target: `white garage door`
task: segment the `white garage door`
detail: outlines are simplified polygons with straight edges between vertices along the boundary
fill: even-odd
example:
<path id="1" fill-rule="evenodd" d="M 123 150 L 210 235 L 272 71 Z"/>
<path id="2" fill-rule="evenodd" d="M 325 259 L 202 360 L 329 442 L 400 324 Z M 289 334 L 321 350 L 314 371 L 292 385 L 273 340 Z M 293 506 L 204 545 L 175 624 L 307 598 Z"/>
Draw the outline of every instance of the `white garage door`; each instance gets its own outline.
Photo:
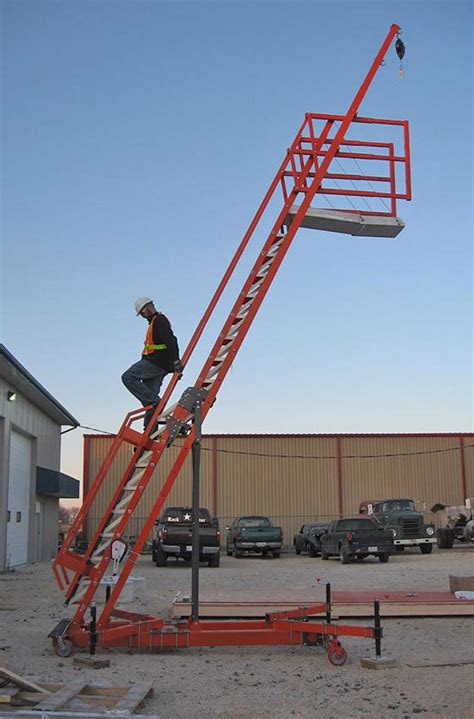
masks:
<path id="1" fill-rule="evenodd" d="M 7 506 L 8 512 L 6 556 L 6 562 L 9 567 L 26 564 L 28 556 L 28 538 L 29 504 L 31 476 L 31 440 L 12 430 L 11 434 L 8 491 L 8 502 Z"/>

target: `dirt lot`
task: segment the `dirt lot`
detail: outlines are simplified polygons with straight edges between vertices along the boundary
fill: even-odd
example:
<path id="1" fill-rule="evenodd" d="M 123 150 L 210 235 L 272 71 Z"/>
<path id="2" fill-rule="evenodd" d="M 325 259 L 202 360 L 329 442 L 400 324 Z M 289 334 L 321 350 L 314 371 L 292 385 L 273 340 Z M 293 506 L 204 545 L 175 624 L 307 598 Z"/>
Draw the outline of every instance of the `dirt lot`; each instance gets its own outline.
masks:
<path id="1" fill-rule="evenodd" d="M 154 699 L 147 700 L 143 712 L 159 714 L 163 719 L 206 717 L 242 719 L 249 717 L 388 718 L 428 717 L 474 718 L 474 664 L 410 669 L 408 660 L 445 660 L 474 659 L 474 618 L 384 619 L 383 656 L 399 659 L 399 668 L 374 671 L 359 667 L 360 657 L 374 657 L 374 641 L 352 638 L 342 640 L 350 659 L 344 667 L 333 667 L 319 647 L 273 647 L 211 648 L 169 651 L 159 654 L 133 654 L 123 651 L 98 653 L 111 659 L 111 667 L 94 671 L 75 667 L 71 659 L 60 659 L 53 652 L 47 635 L 60 619 L 73 614 L 64 604 L 48 564 L 40 564 L 0 575 L 0 663 L 5 660 L 20 673 L 30 677 L 65 682 L 82 675 L 95 682 L 123 685 L 136 681 L 153 683 Z M 305 556 L 285 555 L 280 559 L 243 558 L 239 560 L 223 556 L 220 570 L 202 566 L 199 578 L 202 591 L 225 590 L 231 592 L 258 587 L 267 598 L 275 590 L 323 586 L 329 580 L 334 590 L 352 589 L 419 590 L 449 590 L 448 575 L 474 575 L 474 547 L 458 547 L 424 556 L 412 549 L 392 558 L 386 566 L 371 558 L 360 563 L 343 566 L 336 560 L 323 561 Z M 190 594 L 191 568 L 182 564 L 156 569 L 147 555 L 139 559 L 134 575 L 146 577 L 145 595 L 130 606 L 156 614 L 167 614 L 178 590 Z"/>

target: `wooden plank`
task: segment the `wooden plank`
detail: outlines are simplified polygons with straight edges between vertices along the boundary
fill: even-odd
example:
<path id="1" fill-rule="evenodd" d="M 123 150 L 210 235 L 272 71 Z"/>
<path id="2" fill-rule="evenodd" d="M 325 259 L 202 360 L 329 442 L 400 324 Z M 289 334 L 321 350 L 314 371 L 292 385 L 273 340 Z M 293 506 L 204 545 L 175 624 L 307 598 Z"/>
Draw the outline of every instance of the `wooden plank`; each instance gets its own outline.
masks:
<path id="1" fill-rule="evenodd" d="M 11 670 L 4 666 L 0 666 L 0 677 L 7 679 L 13 684 L 23 689 L 40 692 L 44 694 L 49 694 L 49 692 L 39 685 L 22 677 L 15 672 Z"/>
<path id="2" fill-rule="evenodd" d="M 12 698 L 20 692 L 20 687 L 8 687 L 0 689 L 0 704 L 9 704 L 12 702 Z"/>
<path id="3" fill-rule="evenodd" d="M 380 614 L 385 617 L 401 617 L 474 616 L 474 601 L 456 599 L 451 592 L 410 591 L 401 592 L 389 591 L 332 591 L 332 612 L 341 617 L 372 617 L 376 597 L 380 602 Z M 209 617 L 261 617 L 268 613 L 293 609 L 320 603 L 324 600 L 319 589 L 313 590 L 295 588 L 290 591 L 273 591 L 271 599 L 262 598 L 262 593 L 249 591 L 234 593 L 217 592 L 212 593 L 200 592 L 199 614 L 202 618 Z M 191 612 L 191 603 L 188 595 L 178 595 L 172 603 L 172 618 L 189 617 Z"/>
<path id="4" fill-rule="evenodd" d="M 47 714 L 47 719 L 103 719 L 108 716 L 113 717 L 114 716 L 113 712 L 109 714 L 104 714 L 104 712 L 84 712 L 62 710 L 58 711 L 49 711 Z M 41 719 L 41 715 L 35 710 L 20 710 L 9 716 L 13 716 L 16 719 L 33 719 L 31 718 Z M 154 714 L 152 715 L 134 714 L 132 719 L 161 719 L 159 715 Z"/>
<path id="5" fill-rule="evenodd" d="M 24 690 L 21 690 L 14 698 L 12 701 L 12 705 L 19 706 L 34 706 L 44 698 L 44 693 L 38 692 L 32 692 Z"/>
<path id="6" fill-rule="evenodd" d="M 132 686 L 127 694 L 122 697 L 117 703 L 114 709 L 114 712 L 121 713 L 127 711 L 131 713 L 149 696 L 153 695 L 153 689 L 150 684 L 138 683 Z"/>
<path id="7" fill-rule="evenodd" d="M 447 658 L 443 660 L 439 658 L 431 660 L 410 661 L 406 663 L 408 667 L 419 668 L 451 666 L 465 665 L 474 664 L 474 657 L 469 658 Z"/>
<path id="8" fill-rule="evenodd" d="M 50 695 L 42 701 L 37 704 L 35 708 L 36 710 L 47 711 L 54 711 L 61 708 L 70 700 L 76 697 L 76 695 L 90 682 L 87 680 L 79 679 L 67 685 L 55 693 Z"/>
<path id="9" fill-rule="evenodd" d="M 81 693 L 73 698 L 81 701 L 81 704 L 92 705 L 95 707 L 99 707 L 103 706 L 109 708 L 114 708 L 119 698 L 116 696 L 107 696 Z M 16 706 L 34 706 L 40 702 L 44 698 L 44 694 L 33 692 L 21 691 L 18 689 L 18 694 L 13 698 L 12 703 Z"/>
<path id="10" fill-rule="evenodd" d="M 80 699 L 85 695 L 90 695 L 119 698 L 129 692 L 130 686 L 125 687 L 121 686 L 116 687 L 108 685 L 89 683 L 80 693 Z M 58 691 L 60 689 L 64 686 L 63 684 L 42 682 L 42 686 L 52 692 Z"/>

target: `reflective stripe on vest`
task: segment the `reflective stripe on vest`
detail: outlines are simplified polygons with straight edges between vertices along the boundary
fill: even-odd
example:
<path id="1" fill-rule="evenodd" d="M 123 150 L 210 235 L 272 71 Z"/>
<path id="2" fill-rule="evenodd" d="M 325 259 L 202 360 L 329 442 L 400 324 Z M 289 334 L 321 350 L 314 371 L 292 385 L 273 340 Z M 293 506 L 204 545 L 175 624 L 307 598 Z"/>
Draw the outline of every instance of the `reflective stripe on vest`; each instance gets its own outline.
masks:
<path id="1" fill-rule="evenodd" d="M 156 315 L 150 323 L 146 334 L 142 356 L 145 356 L 153 353 L 153 352 L 158 350 L 167 349 L 167 344 L 153 344 L 153 326 Z"/>

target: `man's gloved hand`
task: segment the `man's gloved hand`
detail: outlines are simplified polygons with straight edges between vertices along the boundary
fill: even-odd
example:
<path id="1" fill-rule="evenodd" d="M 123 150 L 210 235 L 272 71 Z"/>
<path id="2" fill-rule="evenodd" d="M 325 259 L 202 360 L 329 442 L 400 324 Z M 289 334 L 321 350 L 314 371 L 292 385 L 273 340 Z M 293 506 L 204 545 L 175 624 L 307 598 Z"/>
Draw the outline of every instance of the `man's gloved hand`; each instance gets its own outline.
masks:
<path id="1" fill-rule="evenodd" d="M 184 370 L 184 366 L 179 359 L 173 362 L 173 371 L 178 373 L 178 379 L 181 379 Z"/>

